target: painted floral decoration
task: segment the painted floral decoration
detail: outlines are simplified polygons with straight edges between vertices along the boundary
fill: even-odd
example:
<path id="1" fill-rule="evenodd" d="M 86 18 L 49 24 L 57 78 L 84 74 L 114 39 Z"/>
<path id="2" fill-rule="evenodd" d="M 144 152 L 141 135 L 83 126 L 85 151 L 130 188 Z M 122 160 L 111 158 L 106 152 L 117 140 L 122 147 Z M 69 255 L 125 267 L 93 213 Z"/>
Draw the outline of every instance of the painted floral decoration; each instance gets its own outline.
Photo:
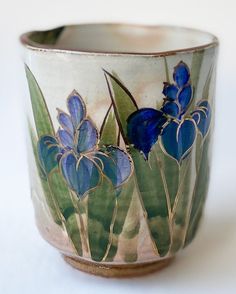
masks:
<path id="1" fill-rule="evenodd" d="M 58 120 L 60 127 L 55 137 L 47 135 L 40 138 L 38 145 L 38 152 L 41 165 L 46 173 L 50 172 L 57 161 L 63 176 L 70 189 L 74 191 L 80 199 L 91 190 L 96 188 L 102 180 L 103 175 L 110 180 L 115 188 L 123 184 L 129 177 L 132 171 L 132 162 L 128 154 L 123 150 L 114 146 L 105 146 L 102 148 L 98 148 L 99 138 L 99 133 L 92 121 L 87 115 L 86 107 L 80 95 L 74 90 L 67 100 L 67 106 L 69 114 L 63 111 L 58 109 Z"/>
<path id="2" fill-rule="evenodd" d="M 148 155 L 152 147 L 157 142 L 159 135 L 161 138 L 161 145 L 167 154 L 180 163 L 189 153 L 196 138 L 197 132 L 197 128 L 204 139 L 208 131 L 211 119 L 211 108 L 209 102 L 205 100 L 203 100 L 197 104 L 195 110 L 189 114 L 188 111 L 193 99 L 193 88 L 191 84 L 189 67 L 181 60 L 174 69 L 173 78 L 174 83 L 170 83 L 164 82 L 163 93 L 165 96 L 161 109 L 157 110 L 152 108 L 143 108 L 136 111 L 130 115 L 127 121 L 128 124 L 127 129 L 128 137 L 131 144 L 143 153 L 145 159 L 148 159 Z"/>
<path id="3" fill-rule="evenodd" d="M 208 101 L 204 100 L 199 102 L 196 109 L 191 113 L 192 117 L 195 121 L 199 130 L 199 131 L 203 138 L 207 135 L 210 126 L 211 120 L 211 109 L 210 105 Z"/>

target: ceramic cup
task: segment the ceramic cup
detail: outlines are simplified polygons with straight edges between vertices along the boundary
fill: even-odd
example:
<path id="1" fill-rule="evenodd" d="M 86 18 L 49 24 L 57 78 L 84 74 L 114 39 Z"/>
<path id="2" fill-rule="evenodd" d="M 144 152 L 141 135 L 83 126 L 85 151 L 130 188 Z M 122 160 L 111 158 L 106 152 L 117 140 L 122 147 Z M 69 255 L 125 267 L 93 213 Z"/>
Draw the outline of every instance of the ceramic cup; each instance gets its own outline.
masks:
<path id="1" fill-rule="evenodd" d="M 30 96 L 27 113 L 30 137 L 32 144 L 28 144 L 32 195 L 38 228 L 43 238 L 58 249 L 68 263 L 81 270 L 104 276 L 126 276 L 143 274 L 160 268 L 168 264 L 176 253 L 190 243 L 195 236 L 202 215 L 208 187 L 211 143 L 214 115 L 214 88 L 218 40 L 213 35 L 193 29 L 163 26 L 146 26 L 119 24 L 84 24 L 28 33 L 21 36 L 24 52 L 26 76 L 28 80 Z"/>

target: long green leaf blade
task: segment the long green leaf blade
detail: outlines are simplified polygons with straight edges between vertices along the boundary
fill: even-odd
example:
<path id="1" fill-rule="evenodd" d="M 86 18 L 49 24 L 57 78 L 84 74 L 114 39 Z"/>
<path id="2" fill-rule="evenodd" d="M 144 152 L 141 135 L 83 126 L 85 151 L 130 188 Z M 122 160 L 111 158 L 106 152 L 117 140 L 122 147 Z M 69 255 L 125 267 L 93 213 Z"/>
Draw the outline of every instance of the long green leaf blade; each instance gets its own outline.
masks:
<path id="1" fill-rule="evenodd" d="M 172 228 L 172 245 L 170 250 L 172 254 L 178 251 L 178 250 L 182 248 L 184 241 L 185 234 L 187 226 L 187 222 L 188 210 L 192 196 L 193 191 L 191 179 L 193 175 L 192 174 L 192 154 L 189 154 L 188 157 L 183 160 L 180 170 L 180 176 L 179 185 L 173 209 Z"/>
<path id="2" fill-rule="evenodd" d="M 196 181 L 195 186 L 192 202 L 192 205 L 190 214 L 190 218 L 185 241 L 185 246 L 189 244 L 193 239 L 194 238 L 198 228 L 203 211 L 205 202 L 207 195 L 209 183 L 210 168 L 209 164 L 210 150 L 210 134 L 208 134 L 208 136 L 205 141 L 201 148 L 202 148 L 202 157 L 201 159 Z"/>
<path id="3" fill-rule="evenodd" d="M 34 117 L 38 138 L 44 135 L 54 135 L 54 130 L 53 126 L 47 107 L 41 90 L 34 76 L 30 70 L 27 66 L 25 66 L 26 76 L 27 77 L 30 94 L 31 101 Z"/>
<path id="4" fill-rule="evenodd" d="M 117 204 L 116 210 L 117 208 L 116 216 L 114 222 L 113 228 L 111 234 L 112 240 L 108 254 L 105 260 L 105 261 L 109 261 L 109 262 L 113 260 L 116 254 L 118 249 L 118 245 L 119 237 L 123 231 L 124 225 L 131 202 L 134 190 L 134 180 L 132 176 L 129 181 L 122 186 L 121 191 L 119 191 L 119 195 L 117 197 Z"/>
<path id="5" fill-rule="evenodd" d="M 134 162 L 135 168 L 135 172 L 137 179 L 137 183 L 143 204 L 146 211 L 148 225 L 149 227 L 152 239 L 158 249 L 159 256 L 165 256 L 169 250 L 170 244 L 169 214 L 164 183 L 163 182 L 163 174 L 161 174 L 161 167 L 158 163 L 158 159 L 154 151 L 151 152 L 149 156 L 149 163 L 147 163 L 142 155 L 135 149 L 131 149 L 131 154 Z"/>
<path id="6" fill-rule="evenodd" d="M 111 104 L 108 110 L 101 127 L 100 135 L 100 139 L 99 146 L 102 147 L 108 145 L 117 145 L 118 138 L 117 127 L 116 121 L 113 108 Z"/>
<path id="7" fill-rule="evenodd" d="M 202 51 L 197 51 L 193 53 L 191 67 L 190 71 L 191 78 L 191 82 L 193 89 L 193 95 L 192 100 L 188 108 L 188 112 L 190 112 L 194 109 L 196 100 L 197 97 L 196 97 L 198 89 L 199 77 L 204 55 L 204 50 L 200 50 Z"/>
<path id="8" fill-rule="evenodd" d="M 120 237 L 122 241 L 119 248 L 120 250 L 119 252 L 125 262 L 130 263 L 136 262 L 138 258 L 138 249 L 139 233 L 141 224 L 140 221 L 140 203 L 139 196 L 137 192 L 137 189 L 134 189 L 134 193 L 133 193 L 131 201 L 127 215 L 122 233 L 121 233 Z"/>
<path id="9" fill-rule="evenodd" d="M 204 54 L 204 50 L 200 50 L 202 51 L 197 51 L 193 53 L 192 61 L 191 66 L 191 80 L 194 91 L 194 99 L 197 91 L 199 79 L 201 67 L 202 65 Z"/>
<path id="10" fill-rule="evenodd" d="M 94 261 L 102 261 L 107 251 L 109 245 L 110 239 L 111 226 L 114 215 L 116 203 L 116 197 L 114 188 L 110 181 L 103 176 L 102 183 L 93 191 L 89 193 L 88 200 L 88 231 L 89 245 L 91 253 L 91 256 Z"/>
<path id="11" fill-rule="evenodd" d="M 162 166 L 164 173 L 169 195 L 170 201 L 170 207 L 172 211 L 173 207 L 178 189 L 179 183 L 179 173 L 180 169 L 179 165 L 176 160 L 167 155 L 161 150 L 160 145 L 154 150 L 157 152 L 158 157 L 162 164 Z"/>
<path id="12" fill-rule="evenodd" d="M 213 75 L 214 69 L 214 65 L 212 65 L 208 73 L 205 84 L 203 89 L 202 98 L 206 100 L 208 100 L 209 99 L 209 95 L 211 83 Z"/>
<path id="13" fill-rule="evenodd" d="M 105 71 L 105 76 L 107 83 L 110 96 L 114 109 L 116 118 L 122 135 L 125 142 L 128 143 L 127 134 L 127 120 L 128 116 L 138 109 L 137 105 L 133 97 L 126 87 L 123 86 L 119 80 L 119 79 L 109 73 Z"/>
<path id="14" fill-rule="evenodd" d="M 48 179 L 49 184 L 51 192 L 52 193 L 57 204 L 64 219 L 65 225 L 68 235 L 72 242 L 78 254 L 82 257 L 82 248 L 80 232 L 78 224 L 76 218 L 76 210 L 73 203 L 70 192 L 58 168 L 56 168 L 49 174 Z"/>
<path id="15" fill-rule="evenodd" d="M 70 239 L 75 250 L 79 256 L 83 256 L 81 240 L 81 235 L 79 230 L 77 218 L 75 213 L 71 214 L 70 214 L 65 222 L 65 227 L 68 235 Z"/>

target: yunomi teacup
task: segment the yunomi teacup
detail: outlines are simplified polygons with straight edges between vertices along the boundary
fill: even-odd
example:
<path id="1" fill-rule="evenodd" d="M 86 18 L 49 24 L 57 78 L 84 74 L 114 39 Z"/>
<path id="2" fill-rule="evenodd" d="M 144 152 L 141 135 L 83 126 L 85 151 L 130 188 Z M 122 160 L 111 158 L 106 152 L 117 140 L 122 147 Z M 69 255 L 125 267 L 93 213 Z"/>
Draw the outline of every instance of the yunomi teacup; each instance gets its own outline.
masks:
<path id="1" fill-rule="evenodd" d="M 21 41 L 24 46 L 25 66 L 29 87 L 31 105 L 27 111 L 30 139 L 29 158 L 32 196 L 38 228 L 43 237 L 60 251 L 68 263 L 81 270 L 104 276 L 126 276 L 143 274 L 160 268 L 169 263 L 173 256 L 192 241 L 196 233 L 202 215 L 208 187 L 211 143 L 214 115 L 214 89 L 218 40 L 213 35 L 192 29 L 163 26 L 146 26 L 119 24 L 83 24 L 58 28 L 47 31 L 32 32 L 22 35 Z"/>

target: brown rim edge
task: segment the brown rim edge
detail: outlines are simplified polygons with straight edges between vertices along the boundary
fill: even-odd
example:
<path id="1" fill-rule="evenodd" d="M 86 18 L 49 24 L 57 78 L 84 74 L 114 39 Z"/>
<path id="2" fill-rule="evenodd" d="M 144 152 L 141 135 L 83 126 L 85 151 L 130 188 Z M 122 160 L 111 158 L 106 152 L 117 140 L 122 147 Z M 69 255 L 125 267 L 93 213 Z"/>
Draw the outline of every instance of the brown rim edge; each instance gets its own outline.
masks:
<path id="1" fill-rule="evenodd" d="M 54 47 L 47 45 L 42 45 L 33 41 L 29 39 L 29 35 L 37 31 L 32 31 L 25 33 L 20 36 L 20 41 L 23 46 L 30 50 L 44 52 L 64 53 L 71 54 L 87 55 L 110 56 L 142 56 L 157 57 L 161 57 L 170 55 L 174 55 L 178 53 L 188 53 L 205 50 L 213 47 L 217 47 L 219 44 L 219 40 L 215 35 L 203 30 L 181 26 L 167 25 L 146 25 L 130 23 L 101 23 L 84 23 L 69 25 L 65 25 L 65 27 L 76 26 L 90 25 L 117 26 L 129 26 L 147 28 L 164 28 L 190 30 L 194 32 L 199 32 L 211 36 L 212 40 L 211 42 L 198 46 L 166 51 L 156 52 L 143 53 L 135 52 L 106 52 L 94 50 L 92 51 L 65 49 L 54 48 Z M 58 27 L 53 28 L 49 30 L 57 29 Z"/>

